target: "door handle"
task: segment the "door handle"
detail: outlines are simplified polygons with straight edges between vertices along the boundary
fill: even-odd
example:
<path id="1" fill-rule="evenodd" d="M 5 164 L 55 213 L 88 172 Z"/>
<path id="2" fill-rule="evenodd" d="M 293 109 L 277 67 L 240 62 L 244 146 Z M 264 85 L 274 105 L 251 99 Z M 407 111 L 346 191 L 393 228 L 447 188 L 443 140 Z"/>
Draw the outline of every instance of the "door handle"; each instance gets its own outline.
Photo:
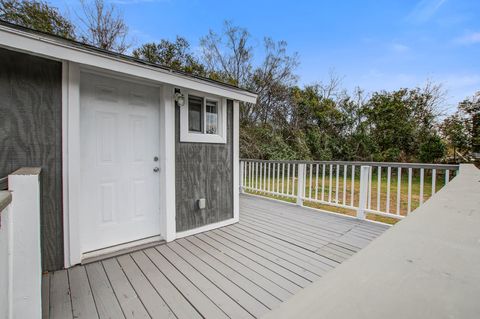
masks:
<path id="1" fill-rule="evenodd" d="M 160 168 L 159 167 L 155 167 L 154 169 L 153 167 L 153 171 L 156 173 L 160 171 Z"/>

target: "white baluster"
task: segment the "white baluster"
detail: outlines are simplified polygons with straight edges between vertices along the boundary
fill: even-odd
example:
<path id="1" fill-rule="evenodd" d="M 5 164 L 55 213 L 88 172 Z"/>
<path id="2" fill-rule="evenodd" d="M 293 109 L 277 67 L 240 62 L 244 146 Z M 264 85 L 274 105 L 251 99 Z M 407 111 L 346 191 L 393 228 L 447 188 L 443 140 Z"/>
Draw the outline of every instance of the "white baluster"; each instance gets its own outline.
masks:
<path id="1" fill-rule="evenodd" d="M 407 209 L 407 213 L 408 215 L 411 211 L 411 199 L 412 181 L 412 170 L 411 166 L 408 170 L 408 194 Z"/>
<path id="2" fill-rule="evenodd" d="M 354 206 L 354 202 L 355 184 L 355 165 L 352 165 L 352 169 L 351 186 L 351 206 Z"/>
<path id="3" fill-rule="evenodd" d="M 329 181 L 329 189 L 328 202 L 331 203 L 332 195 L 332 172 L 333 174 L 332 164 L 330 164 Z"/>
<path id="4" fill-rule="evenodd" d="M 380 205 L 381 203 L 381 166 L 378 166 L 377 169 L 377 211 L 380 211 L 381 209 Z"/>
<path id="5" fill-rule="evenodd" d="M 386 213 L 390 213 L 390 192 L 391 184 L 391 168 L 390 165 L 387 169 L 387 183 L 386 208 Z"/>
<path id="6" fill-rule="evenodd" d="M 421 168 L 420 171 L 420 190 L 419 201 L 420 205 L 422 205 L 424 200 L 424 168 Z"/>
<path id="7" fill-rule="evenodd" d="M 309 167 L 309 199 L 313 198 L 311 197 L 312 193 L 312 164 L 310 164 Z"/>
<path id="8" fill-rule="evenodd" d="M 397 209 L 396 214 L 399 215 L 400 215 L 401 195 L 401 167 L 398 167 L 397 176 Z"/>

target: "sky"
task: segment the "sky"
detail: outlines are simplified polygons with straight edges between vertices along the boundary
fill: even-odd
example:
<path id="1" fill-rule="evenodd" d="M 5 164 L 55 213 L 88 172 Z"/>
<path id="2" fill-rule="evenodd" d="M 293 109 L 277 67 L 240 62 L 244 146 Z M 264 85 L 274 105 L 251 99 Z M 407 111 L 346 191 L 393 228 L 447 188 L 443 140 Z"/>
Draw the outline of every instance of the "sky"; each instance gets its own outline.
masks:
<path id="1" fill-rule="evenodd" d="M 480 0 L 320 0 L 316 1 L 250 0 L 233 1 L 193 0 L 105 0 L 116 4 L 122 12 L 129 26 L 131 36 L 137 45 L 147 42 L 158 41 L 163 38 L 173 40 L 177 34 L 188 39 L 194 49 L 199 47 L 199 39 L 211 30 L 221 31 L 224 20 L 230 20 L 236 25 L 246 28 L 252 36 L 252 45 L 257 58 L 261 58 L 263 38 L 267 35 L 275 40 L 286 40 L 289 53 L 298 53 L 300 61 L 297 71 L 300 86 L 328 80 L 332 72 L 341 78 L 343 87 L 349 90 L 359 87 L 368 92 L 420 86 L 429 81 L 442 84 L 447 91 L 447 106 L 452 113 L 458 102 L 480 90 Z M 79 9 L 79 2 L 68 0 L 49 1 L 74 20 Z"/>

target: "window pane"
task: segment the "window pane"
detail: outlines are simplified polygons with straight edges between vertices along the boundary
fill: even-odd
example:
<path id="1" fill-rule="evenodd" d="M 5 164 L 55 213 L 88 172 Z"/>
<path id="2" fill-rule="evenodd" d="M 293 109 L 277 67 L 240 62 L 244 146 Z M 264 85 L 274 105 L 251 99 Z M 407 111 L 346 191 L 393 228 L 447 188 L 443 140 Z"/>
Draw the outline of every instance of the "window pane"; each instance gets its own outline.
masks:
<path id="1" fill-rule="evenodd" d="M 202 113 L 203 105 L 203 99 L 199 97 L 189 95 L 188 98 L 188 111 L 189 131 L 200 132 L 202 132 L 203 112 Z"/>
<path id="2" fill-rule="evenodd" d="M 218 106 L 216 101 L 207 100 L 206 103 L 206 133 L 209 134 L 217 134 L 218 120 Z"/>

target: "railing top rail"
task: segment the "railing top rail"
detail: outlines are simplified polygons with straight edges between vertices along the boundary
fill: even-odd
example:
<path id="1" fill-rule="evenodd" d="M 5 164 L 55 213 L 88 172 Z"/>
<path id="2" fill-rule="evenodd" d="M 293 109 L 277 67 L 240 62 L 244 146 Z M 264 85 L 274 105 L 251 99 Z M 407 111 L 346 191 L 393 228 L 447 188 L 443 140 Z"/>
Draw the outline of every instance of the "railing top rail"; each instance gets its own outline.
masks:
<path id="1" fill-rule="evenodd" d="M 302 164 L 319 164 L 350 165 L 363 166 L 361 165 L 372 166 L 390 167 L 413 168 L 434 169 L 455 170 L 459 170 L 459 165 L 451 164 L 437 164 L 415 163 L 409 163 L 387 162 L 374 162 L 352 161 L 316 161 L 294 160 L 270 160 L 248 159 L 243 159 L 243 157 L 240 161 L 260 162 L 273 163 L 279 163 Z"/>
<path id="2" fill-rule="evenodd" d="M 7 190 L 8 186 L 8 176 L 4 176 L 6 177 L 0 178 L 0 191 L 2 191 Z"/>
<path id="3" fill-rule="evenodd" d="M 12 197 L 11 193 L 8 191 L 0 191 L 0 212 L 2 211 L 11 203 Z"/>

